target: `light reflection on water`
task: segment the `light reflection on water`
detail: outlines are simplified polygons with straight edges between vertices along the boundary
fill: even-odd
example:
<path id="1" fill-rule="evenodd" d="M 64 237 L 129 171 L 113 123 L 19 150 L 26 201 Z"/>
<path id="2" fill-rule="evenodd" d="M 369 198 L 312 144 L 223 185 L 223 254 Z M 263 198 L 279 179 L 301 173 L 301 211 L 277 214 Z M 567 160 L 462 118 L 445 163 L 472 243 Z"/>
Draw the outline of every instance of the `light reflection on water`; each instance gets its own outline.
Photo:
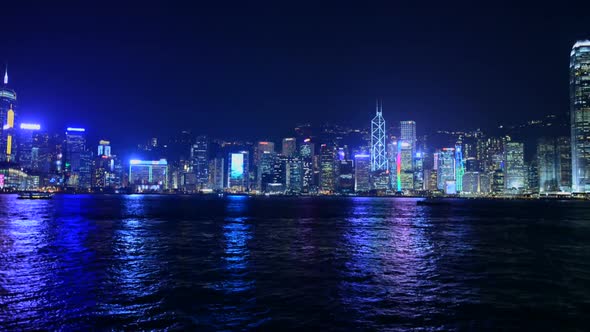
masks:
<path id="1" fill-rule="evenodd" d="M 590 303 L 590 206 L 576 202 L 555 203 L 454 201 L 448 206 L 416 206 L 416 199 L 358 198 L 255 198 L 239 196 L 220 198 L 172 196 L 112 196 L 58 195 L 52 200 L 18 200 L 12 195 L 0 195 L 0 330 L 13 329 L 25 330 L 152 329 L 228 330 L 258 329 L 369 330 L 423 328 L 427 330 L 548 328 L 556 330 L 583 329 L 584 303 Z"/>

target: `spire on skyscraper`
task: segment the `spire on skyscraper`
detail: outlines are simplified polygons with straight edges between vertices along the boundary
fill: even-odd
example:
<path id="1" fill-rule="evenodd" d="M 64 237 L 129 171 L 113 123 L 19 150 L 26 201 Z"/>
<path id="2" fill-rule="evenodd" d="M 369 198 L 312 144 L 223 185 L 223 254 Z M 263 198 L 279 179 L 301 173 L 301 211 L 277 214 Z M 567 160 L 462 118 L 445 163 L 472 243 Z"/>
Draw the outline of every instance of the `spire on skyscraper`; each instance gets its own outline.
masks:
<path id="1" fill-rule="evenodd" d="M 4 84 L 7 85 L 8 83 L 8 76 L 7 69 L 7 65 L 5 65 L 5 71 L 4 80 Z"/>

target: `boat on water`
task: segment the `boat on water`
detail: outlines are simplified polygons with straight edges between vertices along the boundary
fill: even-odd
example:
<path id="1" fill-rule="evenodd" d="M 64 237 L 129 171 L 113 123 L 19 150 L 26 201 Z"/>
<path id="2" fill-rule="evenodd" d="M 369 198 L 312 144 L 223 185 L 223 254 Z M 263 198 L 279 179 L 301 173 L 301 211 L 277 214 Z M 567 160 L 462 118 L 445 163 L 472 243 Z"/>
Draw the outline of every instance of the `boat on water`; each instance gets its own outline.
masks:
<path id="1" fill-rule="evenodd" d="M 51 199 L 54 195 L 53 193 L 47 192 L 39 192 L 29 191 L 27 192 L 22 192 L 18 194 L 18 199 Z"/>

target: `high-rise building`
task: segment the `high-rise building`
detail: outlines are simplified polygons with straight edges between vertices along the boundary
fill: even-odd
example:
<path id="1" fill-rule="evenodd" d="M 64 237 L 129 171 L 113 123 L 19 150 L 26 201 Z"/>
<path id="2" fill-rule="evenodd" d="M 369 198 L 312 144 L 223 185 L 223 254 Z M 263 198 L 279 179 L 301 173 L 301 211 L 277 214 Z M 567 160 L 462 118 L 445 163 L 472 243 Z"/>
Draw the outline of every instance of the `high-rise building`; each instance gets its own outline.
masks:
<path id="1" fill-rule="evenodd" d="M 563 191 L 571 191 L 571 159 L 570 155 L 571 147 L 569 137 L 560 137 L 558 138 L 542 138 L 538 140 L 537 149 L 538 189 L 540 193 Z"/>
<path id="2" fill-rule="evenodd" d="M 295 155 L 297 150 L 296 147 L 296 138 L 292 137 L 288 138 L 283 138 L 282 143 L 282 155 L 286 157 L 290 157 Z"/>
<path id="3" fill-rule="evenodd" d="M 335 190 L 335 165 L 336 157 L 335 148 L 326 144 L 322 144 L 320 151 L 320 172 L 319 179 L 320 183 L 319 188 L 321 192 L 326 193 L 333 193 Z"/>
<path id="4" fill-rule="evenodd" d="M 16 92 L 8 87 L 8 80 L 7 67 L 5 71 L 3 84 L 0 88 L 0 161 L 6 161 L 10 162 L 15 161 L 16 152 L 15 129 L 15 119 L 16 115 L 15 111 L 17 102 Z"/>
<path id="5" fill-rule="evenodd" d="M 354 164 L 355 174 L 354 178 L 355 184 L 355 192 L 359 193 L 368 192 L 371 190 L 370 174 L 371 162 L 370 155 L 366 154 L 356 154 L 355 157 Z"/>
<path id="6" fill-rule="evenodd" d="M 288 157 L 286 161 L 286 188 L 287 192 L 295 194 L 301 193 L 303 189 L 303 167 L 302 160 L 298 157 Z"/>
<path id="7" fill-rule="evenodd" d="M 300 147 L 300 152 L 299 152 L 302 164 L 302 173 L 303 179 L 302 188 L 302 192 L 307 193 L 313 190 L 316 185 L 314 181 L 314 165 L 313 161 L 314 157 L 314 143 L 311 142 L 311 139 L 307 138 L 303 142 Z"/>
<path id="8" fill-rule="evenodd" d="M 273 182 L 273 172 L 275 163 L 275 159 L 278 159 L 277 155 L 273 152 L 265 151 L 259 155 L 259 158 L 257 170 L 257 189 L 262 192 L 266 191 L 268 184 Z"/>
<path id="9" fill-rule="evenodd" d="M 491 183 L 491 193 L 495 195 L 500 195 L 504 193 L 505 191 L 505 176 L 504 171 L 500 169 L 496 169 L 496 170 L 490 173 Z"/>
<path id="10" fill-rule="evenodd" d="M 392 142 L 392 147 L 395 152 L 395 159 L 394 177 L 393 175 L 394 182 L 392 187 L 397 191 L 405 191 L 414 189 L 414 156 L 412 152 L 412 145 L 409 141 L 400 140 Z"/>
<path id="11" fill-rule="evenodd" d="M 337 162 L 338 166 L 338 181 L 337 188 L 340 193 L 346 194 L 353 193 L 355 189 L 354 174 L 353 160 L 344 159 Z"/>
<path id="12" fill-rule="evenodd" d="M 219 191 L 223 190 L 224 186 L 224 168 L 225 163 L 224 158 L 213 158 L 209 163 L 209 185 L 212 190 Z"/>
<path id="13" fill-rule="evenodd" d="M 590 82 L 590 40 L 578 41 L 573 45 L 570 55 L 570 101 L 571 135 L 572 181 L 572 192 L 590 192 Z"/>
<path id="14" fill-rule="evenodd" d="M 471 195 L 480 193 L 480 173 L 476 171 L 468 171 L 463 174 L 462 181 L 462 190 L 461 192 L 465 194 Z"/>
<path id="15" fill-rule="evenodd" d="M 414 158 L 414 163 L 413 180 L 414 190 L 425 190 L 424 183 L 425 183 L 424 178 L 424 160 L 425 154 L 422 152 L 416 152 Z"/>
<path id="16" fill-rule="evenodd" d="M 455 148 L 455 169 L 456 167 L 455 174 L 456 188 L 457 192 L 461 192 L 463 189 L 462 182 L 463 176 L 465 172 L 465 166 L 462 151 L 462 146 L 460 145 L 456 145 Z"/>
<path id="17" fill-rule="evenodd" d="M 456 172 L 455 163 L 454 148 L 444 148 L 437 153 L 437 190 L 445 190 L 447 181 L 455 181 L 455 170 Z"/>
<path id="18" fill-rule="evenodd" d="M 134 192 L 160 192 L 168 189 L 168 164 L 166 159 L 162 159 L 153 161 L 140 160 L 132 159 L 129 164 L 129 185 Z"/>
<path id="19" fill-rule="evenodd" d="M 38 133 L 41 128 L 39 124 L 35 124 L 21 123 L 19 127 L 18 136 L 18 162 L 21 167 L 27 171 L 39 171 L 40 147 Z"/>
<path id="20" fill-rule="evenodd" d="M 209 174 L 209 144 L 207 136 L 198 136 L 195 141 L 191 148 L 191 168 L 195 178 L 196 189 L 203 189 L 208 188 Z"/>
<path id="21" fill-rule="evenodd" d="M 92 183 L 92 187 L 101 190 L 113 190 L 122 186 L 122 176 L 120 169 L 122 166 L 116 157 L 116 156 L 111 153 L 110 141 L 104 139 L 99 141 L 97 152 L 97 155 L 94 161 L 94 173 Z"/>
<path id="22" fill-rule="evenodd" d="M 241 192 L 245 192 L 249 191 L 249 153 L 245 151 L 234 153 L 230 153 L 228 157 L 228 175 L 227 188 L 231 191 Z"/>
<path id="23" fill-rule="evenodd" d="M 382 106 L 377 102 L 376 114 L 371 123 L 371 172 L 388 171 L 387 149 L 386 144 L 386 126 L 385 121 L 382 115 Z"/>
<path id="24" fill-rule="evenodd" d="M 275 144 L 274 142 L 266 141 L 259 141 L 256 146 L 254 150 L 254 166 L 258 166 L 261 155 L 265 153 L 275 153 Z"/>
<path id="25" fill-rule="evenodd" d="M 415 155 L 416 151 L 417 138 L 416 135 L 416 121 L 400 121 L 400 140 L 409 143 L 411 149 L 412 155 Z"/>
<path id="26" fill-rule="evenodd" d="M 90 188 L 90 182 L 85 182 L 90 180 L 90 168 L 87 164 L 88 162 L 88 155 L 86 149 L 86 140 L 85 129 L 83 128 L 68 127 L 66 132 L 65 149 L 63 158 L 65 161 L 65 167 L 66 183 L 67 187 L 75 189 L 79 187 Z"/>
<path id="27" fill-rule="evenodd" d="M 507 193 L 511 193 L 513 194 L 518 193 L 526 189 L 526 170 L 524 162 L 524 147 L 523 143 L 515 142 L 508 142 L 505 146 L 505 157 L 504 164 L 505 168 L 504 177 L 504 182 Z"/>
<path id="28" fill-rule="evenodd" d="M 97 156 L 101 157 L 104 156 L 110 157 L 111 155 L 111 150 L 110 141 L 106 140 L 100 140 L 99 143 L 98 147 Z"/>

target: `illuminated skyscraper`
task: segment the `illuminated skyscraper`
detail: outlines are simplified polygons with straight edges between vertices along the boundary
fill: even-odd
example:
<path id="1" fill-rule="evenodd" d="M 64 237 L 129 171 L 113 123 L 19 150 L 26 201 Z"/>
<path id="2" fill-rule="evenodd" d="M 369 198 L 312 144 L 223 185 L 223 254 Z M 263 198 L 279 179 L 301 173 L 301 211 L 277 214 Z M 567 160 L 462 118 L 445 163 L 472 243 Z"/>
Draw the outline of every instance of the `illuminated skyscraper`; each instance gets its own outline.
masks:
<path id="1" fill-rule="evenodd" d="M 344 159 L 337 162 L 338 170 L 338 182 L 337 186 L 338 192 L 345 194 L 353 193 L 355 189 L 353 160 Z"/>
<path id="2" fill-rule="evenodd" d="M 465 172 L 462 178 L 462 188 L 461 192 L 465 194 L 472 195 L 481 193 L 480 192 L 480 173 L 475 171 L 475 172 L 468 171 L 470 172 Z"/>
<path id="3" fill-rule="evenodd" d="M 258 166 L 259 161 L 262 154 L 265 153 L 274 153 L 275 151 L 275 144 L 274 142 L 266 141 L 259 141 L 256 146 L 254 150 L 254 166 Z"/>
<path id="4" fill-rule="evenodd" d="M 455 181 L 455 165 L 454 148 L 444 148 L 437 153 L 437 189 L 441 190 L 445 190 L 447 182 L 451 181 Z"/>
<path id="5" fill-rule="evenodd" d="M 16 94 L 13 90 L 8 87 L 8 78 L 7 69 L 6 67 L 3 84 L 0 88 L 0 161 L 9 161 L 7 162 L 15 161 L 16 152 L 15 127 L 15 120 L 16 114 L 15 112 L 17 99 Z"/>
<path id="6" fill-rule="evenodd" d="M 411 151 L 411 155 L 415 157 L 417 140 L 416 135 L 416 121 L 400 121 L 400 140 L 404 141 L 410 144 Z M 412 169 L 413 171 L 413 164 Z"/>
<path id="7" fill-rule="evenodd" d="M 570 105 L 571 127 L 572 189 L 575 192 L 590 192 L 590 82 L 590 40 L 578 41 L 573 45 L 570 55 Z"/>
<path id="8" fill-rule="evenodd" d="M 377 101 L 376 115 L 371 122 L 371 171 L 375 172 L 378 171 L 388 171 L 388 165 L 386 149 L 386 129 L 385 121 L 382 115 L 382 105 Z"/>
<path id="9" fill-rule="evenodd" d="M 284 138 L 282 141 L 282 152 L 283 156 L 288 157 L 294 156 L 296 153 L 296 139 L 294 138 Z"/>
<path id="10" fill-rule="evenodd" d="M 241 192 L 245 192 L 249 190 L 249 153 L 246 151 L 242 151 L 237 153 L 230 153 L 228 157 L 228 177 L 227 188 L 233 191 Z"/>
<path id="11" fill-rule="evenodd" d="M 286 160 L 286 189 L 288 193 L 295 194 L 301 193 L 303 189 L 303 173 L 302 160 L 298 157 L 287 157 Z"/>
<path id="12" fill-rule="evenodd" d="M 560 137 L 558 138 L 542 138 L 538 140 L 537 149 L 538 186 L 539 193 L 543 193 L 561 191 L 571 191 L 571 156 L 570 158 L 571 147 L 568 137 Z"/>
<path id="13" fill-rule="evenodd" d="M 414 158 L 414 163 L 413 180 L 414 190 L 424 190 L 426 189 L 424 185 L 425 184 L 424 177 L 424 160 L 425 154 L 422 152 L 416 152 Z"/>
<path id="14" fill-rule="evenodd" d="M 370 155 L 366 154 L 356 154 L 355 157 L 354 163 L 355 174 L 354 178 L 355 184 L 355 192 L 360 193 L 364 192 L 368 192 L 371 190 L 370 175 Z"/>
<path id="15" fill-rule="evenodd" d="M 308 138 L 303 141 L 300 147 L 300 154 L 302 165 L 302 175 L 303 179 L 302 188 L 302 192 L 306 193 L 310 192 L 315 185 L 314 180 L 314 167 L 313 163 L 314 155 L 314 143 Z"/>
<path id="16" fill-rule="evenodd" d="M 504 177 L 504 182 L 507 193 L 517 193 L 525 189 L 526 185 L 526 171 L 524 163 L 524 147 L 523 143 L 513 142 L 508 142 L 505 146 L 505 157 L 504 164 L 505 168 Z"/>
<path id="17" fill-rule="evenodd" d="M 268 184 L 273 182 L 273 168 L 275 163 L 275 159 L 277 159 L 277 155 L 273 152 L 267 151 L 262 152 L 264 153 L 259 154 L 259 158 L 257 170 L 257 189 L 262 192 L 266 191 L 266 188 Z"/>
<path id="18" fill-rule="evenodd" d="M 66 133 L 65 149 L 64 158 L 65 162 L 66 182 L 67 186 L 74 189 L 91 187 L 91 162 L 92 164 L 91 152 L 86 150 L 86 137 L 84 128 L 78 128 L 68 127 Z"/>
<path id="19" fill-rule="evenodd" d="M 130 160 L 129 173 L 129 184 L 134 192 L 160 192 L 168 189 L 168 164 L 166 159 L 162 159 L 153 161 L 138 160 Z"/>
<path id="20" fill-rule="evenodd" d="M 457 192 L 461 192 L 463 189 L 462 183 L 464 172 L 465 174 L 465 166 L 462 151 L 462 146 L 460 145 L 456 145 L 455 148 L 455 169 L 456 167 L 455 174 L 456 188 Z"/>
<path id="21" fill-rule="evenodd" d="M 99 143 L 98 147 L 97 156 L 101 157 L 103 156 L 110 157 L 111 155 L 111 150 L 110 141 L 104 140 L 100 140 Z"/>
<path id="22" fill-rule="evenodd" d="M 392 143 L 393 150 L 395 155 L 394 157 L 395 165 L 394 171 L 395 171 L 393 178 L 394 179 L 393 188 L 397 191 L 414 190 L 414 172 L 413 170 L 414 160 L 412 152 L 412 146 L 409 141 L 399 140 Z"/>
<path id="23" fill-rule="evenodd" d="M 209 144 L 207 136 L 198 136 L 195 141 L 191 148 L 191 166 L 192 172 L 195 176 L 196 184 L 197 189 L 203 189 L 208 187 L 209 173 Z"/>
<path id="24" fill-rule="evenodd" d="M 18 164 L 27 171 L 38 170 L 39 166 L 40 147 L 38 133 L 40 129 L 40 125 L 34 124 L 21 123 L 19 127 L 18 136 L 18 141 L 19 145 L 18 150 Z"/>
<path id="25" fill-rule="evenodd" d="M 320 174 L 319 178 L 320 182 L 320 191 L 324 193 L 333 193 L 335 190 L 335 169 L 336 153 L 334 147 L 326 144 L 322 144 L 320 152 Z"/>
<path id="26" fill-rule="evenodd" d="M 224 187 L 224 173 L 225 163 L 224 158 L 213 158 L 209 163 L 209 184 L 210 188 L 216 191 L 221 191 Z"/>

